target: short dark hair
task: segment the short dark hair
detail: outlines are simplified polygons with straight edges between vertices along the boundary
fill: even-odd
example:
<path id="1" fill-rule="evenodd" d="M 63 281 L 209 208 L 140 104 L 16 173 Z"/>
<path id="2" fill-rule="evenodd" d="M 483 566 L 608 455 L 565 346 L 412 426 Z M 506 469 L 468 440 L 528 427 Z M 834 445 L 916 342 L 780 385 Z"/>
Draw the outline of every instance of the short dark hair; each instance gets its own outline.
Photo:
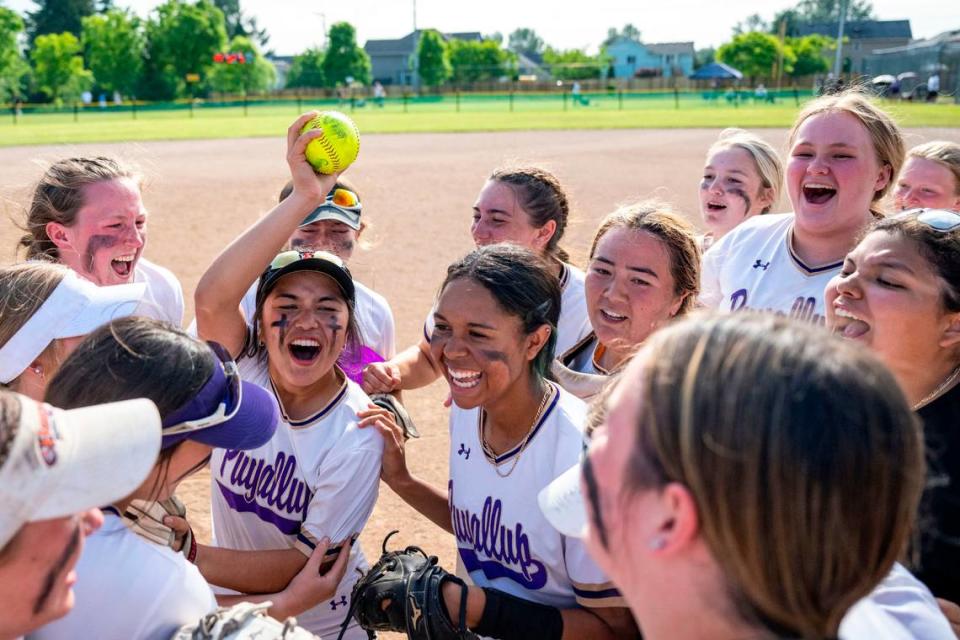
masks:
<path id="1" fill-rule="evenodd" d="M 520 319 L 524 333 L 528 335 L 544 325 L 549 325 L 551 332 L 547 342 L 531 363 L 532 371 L 543 378 L 549 377 L 550 365 L 554 357 L 561 299 L 559 281 L 549 265 L 541 258 L 528 249 L 508 243 L 480 247 L 448 267 L 447 275 L 441 287 L 441 293 L 452 281 L 464 278 L 472 279 L 489 291 L 503 311 Z"/>

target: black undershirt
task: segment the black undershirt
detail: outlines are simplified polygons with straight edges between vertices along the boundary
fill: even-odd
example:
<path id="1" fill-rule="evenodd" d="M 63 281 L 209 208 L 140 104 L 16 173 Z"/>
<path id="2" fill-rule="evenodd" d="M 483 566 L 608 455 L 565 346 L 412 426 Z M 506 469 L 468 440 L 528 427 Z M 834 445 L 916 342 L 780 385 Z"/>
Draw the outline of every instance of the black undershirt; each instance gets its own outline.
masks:
<path id="1" fill-rule="evenodd" d="M 929 486 L 925 492 L 920 513 L 920 562 L 914 574 L 928 586 L 936 597 L 960 603 L 960 383 L 945 394 L 916 412 L 923 419 L 927 454 Z"/>

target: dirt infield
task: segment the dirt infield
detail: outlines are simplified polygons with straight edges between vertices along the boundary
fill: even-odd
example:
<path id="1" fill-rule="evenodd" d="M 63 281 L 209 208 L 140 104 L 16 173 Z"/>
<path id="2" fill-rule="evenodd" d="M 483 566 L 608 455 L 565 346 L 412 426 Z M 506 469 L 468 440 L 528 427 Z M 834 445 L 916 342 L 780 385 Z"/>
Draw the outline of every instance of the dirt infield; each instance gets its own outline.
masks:
<path id="1" fill-rule="evenodd" d="M 415 342 L 447 264 L 471 248 L 468 228 L 472 203 L 487 173 L 503 163 L 538 163 L 555 171 L 569 190 L 575 214 L 563 244 L 581 265 L 597 221 L 619 203 L 657 195 L 696 219 L 696 189 L 705 150 L 716 137 L 716 130 L 624 130 L 610 131 L 542 132 L 471 134 L 365 135 L 358 163 L 346 173 L 361 193 L 372 248 L 355 253 L 350 266 L 359 280 L 386 296 L 394 310 L 400 348 Z M 148 257 L 176 272 L 188 296 L 188 319 L 192 312 L 192 292 L 206 265 L 225 244 L 271 206 L 287 177 L 283 140 L 278 139 L 258 139 L 8 148 L 0 149 L 0 216 L 0 263 L 10 263 L 19 232 L 7 218 L 19 219 L 31 185 L 42 170 L 36 162 L 80 154 L 116 154 L 141 166 L 148 179 L 144 198 L 150 212 Z M 452 538 L 414 512 L 384 486 L 376 510 L 361 539 L 368 558 L 378 558 L 380 541 L 389 529 L 401 529 L 394 544 L 419 544 L 452 569 L 456 549 Z M 444 383 L 405 396 L 423 437 L 409 445 L 408 457 L 413 471 L 441 487 L 447 480 L 448 441 Z M 209 537 L 208 475 L 187 481 L 179 493 L 188 501 L 192 522 L 203 540 Z M 936 138 L 960 141 L 960 129 L 923 129 L 909 131 L 908 145 Z M 786 134 L 781 130 L 764 130 L 760 134 L 781 148 Z"/>

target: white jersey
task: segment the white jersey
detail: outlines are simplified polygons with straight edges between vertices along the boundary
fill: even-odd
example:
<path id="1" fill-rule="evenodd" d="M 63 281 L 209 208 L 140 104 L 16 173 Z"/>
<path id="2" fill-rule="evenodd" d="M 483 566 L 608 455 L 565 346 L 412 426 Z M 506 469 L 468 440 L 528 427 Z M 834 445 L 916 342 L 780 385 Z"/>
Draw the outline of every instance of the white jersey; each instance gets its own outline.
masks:
<path id="1" fill-rule="evenodd" d="M 948 622 L 928 588 L 900 564 L 895 564 L 892 570 L 880 584 L 866 597 L 857 602 L 844 616 L 839 629 L 839 635 L 842 640 L 874 639 L 879 640 L 956 640 Z"/>
<path id="2" fill-rule="evenodd" d="M 557 330 L 557 340 L 555 350 L 556 355 L 562 354 L 575 345 L 592 332 L 592 327 L 589 321 L 586 302 L 584 286 L 585 276 L 584 272 L 566 263 L 562 263 L 562 268 L 560 276 L 561 298 L 561 305 Z M 424 324 L 424 336 L 427 342 L 430 342 L 434 326 L 433 308 L 429 314 Z"/>
<path id="3" fill-rule="evenodd" d="M 361 283 L 354 280 L 356 295 L 355 311 L 357 324 L 361 334 L 361 343 L 374 351 L 385 360 L 392 358 L 396 352 L 395 327 L 393 314 L 388 302 L 384 297 Z M 241 307 L 249 324 L 255 315 L 258 279 L 247 292 L 241 302 Z"/>
<path id="4" fill-rule="evenodd" d="M 538 507 L 537 497 L 542 488 L 579 461 L 583 448 L 583 432 L 588 405 L 551 383 L 552 394 L 524 449 L 519 446 L 493 460 L 487 457 L 481 444 L 479 408 L 467 410 L 452 406 L 450 417 L 450 456 L 449 505 L 461 565 L 474 585 L 492 588 L 531 601 L 560 608 L 625 606 L 621 595 L 589 556 L 581 540 L 565 537 L 552 527 Z"/>
<path id="5" fill-rule="evenodd" d="M 733 229 L 707 251 L 703 257 L 700 300 L 706 307 L 727 311 L 735 311 L 746 308 L 772 312 L 823 325 L 825 317 L 824 290 L 828 281 L 841 270 L 843 261 L 817 266 L 806 265 L 793 251 L 792 244 L 793 214 L 778 214 L 751 217 Z"/>
<path id="6" fill-rule="evenodd" d="M 134 282 L 147 284 L 142 307 L 145 315 L 160 320 L 166 321 L 179 328 L 183 325 L 184 307 L 184 299 L 182 287 L 175 275 L 169 270 L 142 258 L 138 262 L 134 272 Z"/>
<path id="7" fill-rule="evenodd" d="M 566 391 L 586 401 L 590 401 L 605 388 L 610 379 L 610 373 L 597 363 L 600 344 L 593 332 L 570 349 L 556 358 L 551 365 L 551 371 L 555 379 Z"/>
<path id="8" fill-rule="evenodd" d="M 291 420 L 281 411 L 275 435 L 268 443 L 256 449 L 246 451 L 215 449 L 211 458 L 212 512 L 215 545 L 226 548 L 249 550 L 296 548 L 308 556 L 323 536 L 337 542 L 359 534 L 371 514 L 378 494 L 383 444 L 380 434 L 373 428 L 359 429 L 356 411 L 368 408 L 369 398 L 354 382 L 346 380 L 331 402 L 315 414 L 303 420 Z M 321 637 L 336 637 L 349 605 L 350 593 L 359 569 L 367 566 L 359 545 L 354 545 L 343 581 L 331 599 L 296 617 L 302 626 Z M 254 358 L 244 358 L 238 363 L 242 378 L 274 393 L 266 363 Z M 347 637 L 366 638 L 357 626 Z"/>
<path id="9" fill-rule="evenodd" d="M 195 566 L 189 563 L 183 555 L 169 548 L 146 540 L 129 529 L 116 514 L 106 511 L 104 515 L 104 525 L 87 539 L 76 569 L 78 579 L 74 588 L 75 606 L 66 616 L 33 633 L 30 637 L 40 640 L 73 640 L 77 638 L 97 638 L 101 640 L 167 640 L 183 625 L 194 624 L 217 607 L 214 594 Z"/>

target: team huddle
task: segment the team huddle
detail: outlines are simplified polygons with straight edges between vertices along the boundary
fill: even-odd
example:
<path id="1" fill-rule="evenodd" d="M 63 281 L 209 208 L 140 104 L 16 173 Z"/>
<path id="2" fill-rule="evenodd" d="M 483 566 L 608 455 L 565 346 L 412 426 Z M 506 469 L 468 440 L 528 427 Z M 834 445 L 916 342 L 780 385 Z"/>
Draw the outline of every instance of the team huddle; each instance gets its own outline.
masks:
<path id="1" fill-rule="evenodd" d="M 646 201 L 616 208 L 595 229 L 585 270 L 574 266 L 561 246 L 571 209 L 558 178 L 536 166 L 493 170 L 476 197 L 470 231 L 476 248 L 450 265 L 416 343 L 398 352 L 392 311 L 385 297 L 354 279 L 348 266 L 366 226 L 359 191 L 346 176 L 314 173 L 304 149 L 324 132 L 300 129 L 316 114 L 304 114 L 286 135 L 290 176 L 275 207 L 226 246 L 207 268 L 194 291 L 195 319 L 184 328 L 184 291 L 172 272 L 143 258 L 147 219 L 137 172 L 110 157 L 67 158 L 49 166 L 27 206 L 24 261 L 0 268 L 0 506 L 0 638 L 368 638 L 385 629 L 424 639 L 737 638 L 954 639 L 960 632 L 960 144 L 935 140 L 908 150 L 892 117 L 854 89 L 810 101 L 790 130 L 785 158 L 753 132 L 728 128 L 708 150 L 698 191 L 704 234 L 664 201 Z M 454 537 L 458 566 L 442 568 L 426 549 L 387 550 L 372 566 L 355 542 L 376 505 L 381 480 L 420 514 Z M 449 387 L 449 479 L 438 487 L 411 472 L 405 443 L 419 434 L 402 398 L 442 377 Z M 200 543 L 176 488 L 201 468 L 211 473 L 212 541 Z M 792 213 L 772 212 L 785 186 Z"/>

